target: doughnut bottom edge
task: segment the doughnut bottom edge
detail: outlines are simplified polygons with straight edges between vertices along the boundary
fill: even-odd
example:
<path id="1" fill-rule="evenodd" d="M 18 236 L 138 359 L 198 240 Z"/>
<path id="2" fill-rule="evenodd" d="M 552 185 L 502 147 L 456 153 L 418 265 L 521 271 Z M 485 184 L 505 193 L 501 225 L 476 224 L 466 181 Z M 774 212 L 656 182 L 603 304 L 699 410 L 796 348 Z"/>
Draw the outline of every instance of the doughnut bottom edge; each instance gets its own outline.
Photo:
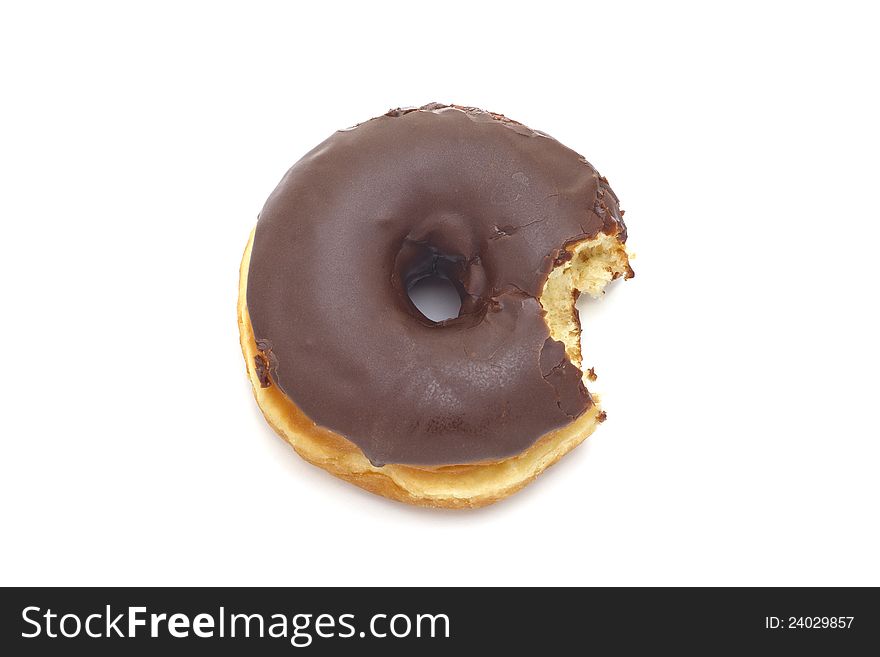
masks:
<path id="1" fill-rule="evenodd" d="M 257 403 L 270 426 L 305 460 L 372 493 L 413 505 L 440 508 L 476 508 L 494 503 L 521 489 L 586 439 L 604 419 L 597 396 L 593 395 L 593 404 L 589 410 L 568 425 L 544 435 L 532 446 L 518 455 L 497 461 L 474 464 L 433 467 L 420 467 L 389 464 L 379 468 L 372 465 L 358 447 L 342 436 L 315 424 L 276 386 L 262 387 L 255 365 L 258 352 L 247 307 L 247 281 L 253 237 L 252 231 L 244 252 L 241 264 L 237 310 L 240 341 L 249 377 Z"/>

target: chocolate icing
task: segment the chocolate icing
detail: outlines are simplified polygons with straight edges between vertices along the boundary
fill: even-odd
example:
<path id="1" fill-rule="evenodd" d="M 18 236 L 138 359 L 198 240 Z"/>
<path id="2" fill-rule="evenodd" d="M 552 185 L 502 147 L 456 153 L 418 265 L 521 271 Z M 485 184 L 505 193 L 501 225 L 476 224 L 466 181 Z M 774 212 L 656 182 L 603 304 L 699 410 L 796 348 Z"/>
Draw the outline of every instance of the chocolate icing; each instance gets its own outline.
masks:
<path id="1" fill-rule="evenodd" d="M 316 423 L 352 440 L 374 464 L 446 465 L 496 460 L 520 453 L 547 432 L 568 424 L 593 404 L 579 369 L 568 360 L 562 343 L 551 340 L 538 299 L 552 267 L 567 258 L 565 246 L 603 232 L 627 238 L 616 195 L 584 158 L 546 135 L 499 115 L 475 109 L 434 103 L 417 109 L 399 109 L 335 134 L 308 153 L 289 170 L 265 204 L 257 224 L 250 263 L 247 304 L 258 346 L 261 384 L 276 385 Z M 463 296 L 460 316 L 437 323 L 423 317 L 408 298 L 407 287 L 432 274 L 449 278 Z"/>

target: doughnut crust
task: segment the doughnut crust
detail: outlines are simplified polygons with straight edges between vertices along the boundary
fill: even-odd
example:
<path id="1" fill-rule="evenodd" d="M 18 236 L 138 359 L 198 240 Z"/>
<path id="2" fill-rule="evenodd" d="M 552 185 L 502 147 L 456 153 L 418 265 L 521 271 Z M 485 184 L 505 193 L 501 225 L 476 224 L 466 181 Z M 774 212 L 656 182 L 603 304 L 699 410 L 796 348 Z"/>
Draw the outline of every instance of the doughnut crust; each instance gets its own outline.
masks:
<path id="1" fill-rule="evenodd" d="M 431 104 L 403 125 L 374 124 L 353 140 L 340 132 L 297 163 L 273 194 L 249 240 L 241 263 L 238 311 L 241 344 L 256 399 L 269 424 L 306 460 L 374 493 L 416 505 L 453 508 L 484 506 L 515 492 L 585 439 L 605 417 L 596 398 L 587 392 L 579 341 L 580 329 L 574 303 L 581 290 L 597 296 L 612 278 L 633 276 L 624 246 L 626 233 L 613 191 L 586 161 L 548 137 L 502 117 L 477 110 Z M 440 400 L 400 401 L 381 386 L 391 376 L 380 372 L 377 386 L 362 386 L 356 374 L 347 377 L 332 369 L 337 356 L 318 349 L 330 374 L 308 370 L 310 352 L 323 335 L 304 322 L 289 324 L 299 329 L 286 334 L 277 327 L 312 310 L 289 284 L 316 280 L 298 271 L 285 281 L 279 281 L 317 226 L 333 235 L 335 215 L 320 216 L 328 193 L 348 184 L 357 172 L 345 164 L 359 155 L 385 155 L 376 149 L 397 132 L 419 134 L 393 161 L 401 160 L 423 143 L 432 148 L 427 159 L 433 164 L 437 147 L 460 133 L 476 144 L 460 147 L 472 166 L 496 166 L 459 208 L 423 184 L 416 194 L 429 198 L 428 211 L 413 203 L 403 205 L 415 219 L 395 219 L 398 208 L 380 226 L 352 224 L 350 232 L 377 231 L 394 249 L 379 255 L 391 263 L 390 298 L 378 299 L 379 311 L 397 323 L 377 323 L 378 334 L 392 336 L 388 360 L 394 366 L 394 347 L 406 343 L 396 332 L 402 326 L 429 348 L 429 355 L 454 369 L 449 378 L 465 392 L 474 384 L 456 373 L 476 362 L 499 375 L 475 390 L 473 406 L 454 401 L 458 419 L 438 415 L 449 406 L 435 377 L 426 384 Z M 460 318 L 433 323 L 406 307 L 405 288 L 418 276 L 440 273 L 459 285 L 463 303 Z M 392 425 L 377 432 L 369 410 L 386 400 Z M 401 178 L 404 191 L 422 183 L 401 170 L 376 174 Z M 313 174 L 341 171 L 328 188 L 316 189 Z M 460 195 L 468 179 L 450 173 L 445 180 Z M 260 303 L 260 323 L 256 332 L 250 302 Z M 383 118 L 396 122 L 414 110 L 397 110 Z M 369 215 L 379 206 L 365 204 L 350 215 Z M 418 418 L 442 418 L 425 428 Z M 350 193 L 342 189 L 337 195 L 351 204 Z M 303 398 L 312 410 L 308 414 L 296 400 Z M 381 250 L 382 244 L 367 242 L 367 250 Z M 512 216 L 515 223 L 502 225 L 500 217 Z M 383 349 L 374 339 L 368 353 Z M 466 214 L 476 206 L 478 221 Z M 546 163 L 546 175 L 533 167 Z M 409 406 L 417 422 L 406 416 Z"/>

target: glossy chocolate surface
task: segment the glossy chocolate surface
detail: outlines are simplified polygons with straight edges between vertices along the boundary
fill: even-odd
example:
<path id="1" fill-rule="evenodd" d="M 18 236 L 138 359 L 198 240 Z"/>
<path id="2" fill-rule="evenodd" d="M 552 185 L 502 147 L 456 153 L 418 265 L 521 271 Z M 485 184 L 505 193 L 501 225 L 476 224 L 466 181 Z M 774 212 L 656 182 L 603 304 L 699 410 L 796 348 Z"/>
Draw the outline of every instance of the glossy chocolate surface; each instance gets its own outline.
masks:
<path id="1" fill-rule="evenodd" d="M 375 464 L 445 465 L 497 460 L 520 453 L 547 432 L 567 424 L 593 404 L 577 368 L 568 361 L 562 344 L 550 339 L 538 298 L 553 264 L 565 258 L 565 245 L 605 232 L 626 238 L 616 198 L 609 186 L 582 157 L 550 137 L 500 116 L 474 109 L 432 104 L 416 110 L 396 110 L 331 136 L 292 166 L 265 204 L 258 221 L 250 263 L 247 305 L 262 357 L 258 369 L 264 385 L 276 385 L 316 423 L 348 438 Z M 437 324 L 422 316 L 409 299 L 406 289 L 423 276 L 446 276 L 457 286 L 463 301 L 460 316 Z"/>

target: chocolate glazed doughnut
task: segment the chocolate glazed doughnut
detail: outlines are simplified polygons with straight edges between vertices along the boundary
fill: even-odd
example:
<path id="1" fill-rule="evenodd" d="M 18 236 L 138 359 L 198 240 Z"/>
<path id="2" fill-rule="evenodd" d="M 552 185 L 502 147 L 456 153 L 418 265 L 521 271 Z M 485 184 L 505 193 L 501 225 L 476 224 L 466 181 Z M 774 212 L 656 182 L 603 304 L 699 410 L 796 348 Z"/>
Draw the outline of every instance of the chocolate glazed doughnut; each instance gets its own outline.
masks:
<path id="1" fill-rule="evenodd" d="M 588 436 L 605 417 L 584 384 L 593 374 L 583 370 L 576 300 L 581 291 L 598 297 L 611 279 L 633 276 L 625 248 L 626 230 L 615 193 L 586 160 L 547 135 L 499 115 L 472 108 L 436 104 L 396 110 L 331 136 L 293 165 L 266 202 L 243 256 L 239 297 L 240 339 L 257 401 L 271 425 L 307 460 L 371 491 L 409 503 L 443 507 L 472 507 L 491 503 L 519 489 Z M 438 323 L 425 318 L 409 299 L 409 288 L 426 276 L 442 276 L 454 284 L 462 300 L 459 316 Z"/>

